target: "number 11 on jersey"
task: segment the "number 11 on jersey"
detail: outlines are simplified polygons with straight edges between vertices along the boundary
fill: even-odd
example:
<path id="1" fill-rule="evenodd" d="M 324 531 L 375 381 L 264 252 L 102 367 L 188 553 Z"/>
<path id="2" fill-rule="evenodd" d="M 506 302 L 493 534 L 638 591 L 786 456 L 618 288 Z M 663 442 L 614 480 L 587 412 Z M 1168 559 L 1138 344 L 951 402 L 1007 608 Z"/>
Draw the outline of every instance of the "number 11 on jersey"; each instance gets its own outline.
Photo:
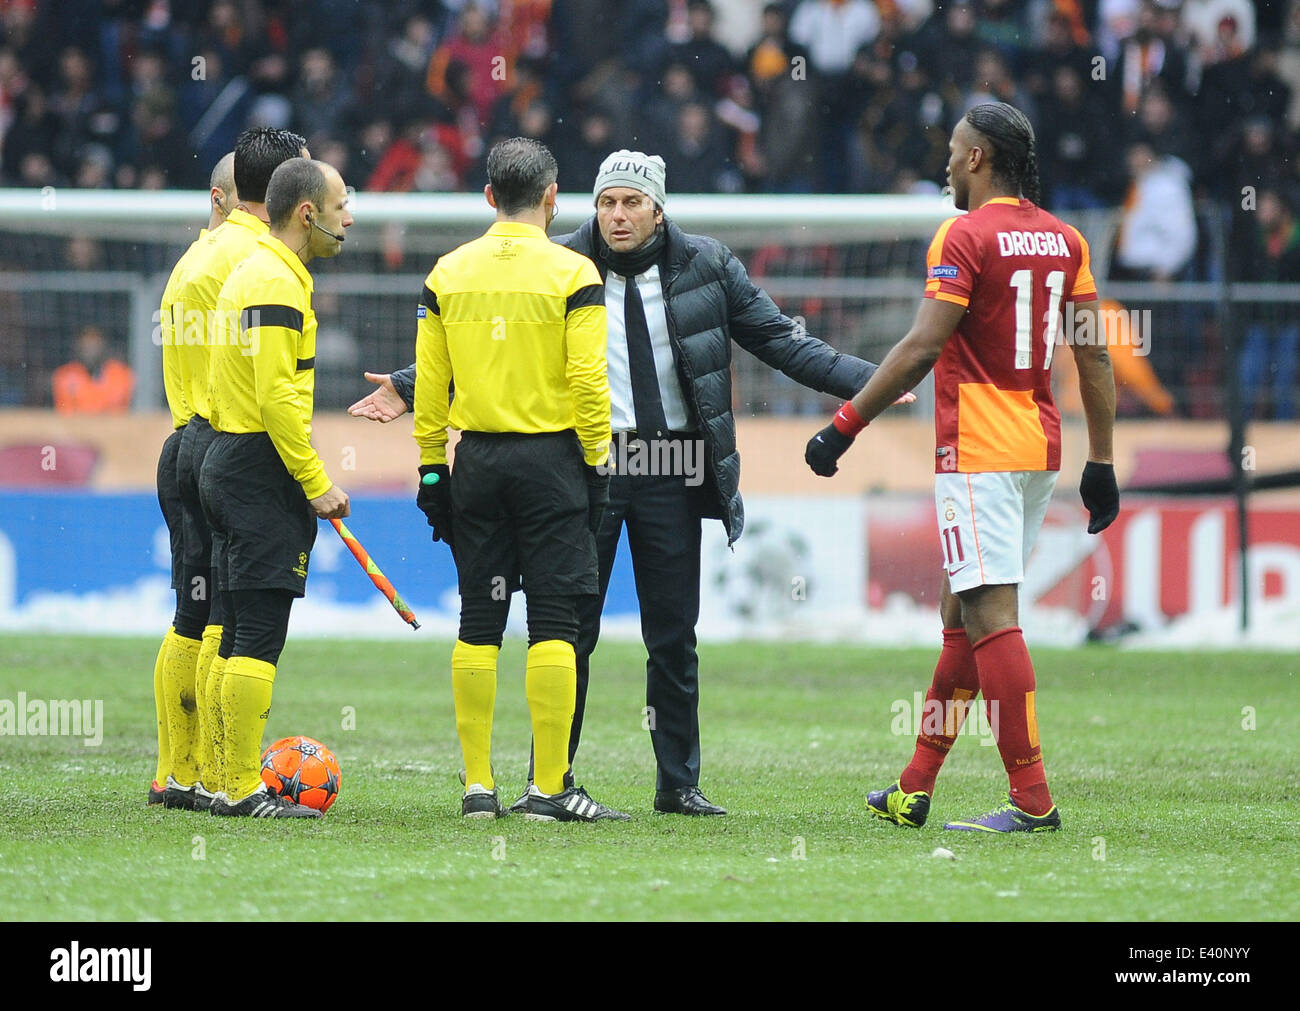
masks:
<path id="1" fill-rule="evenodd" d="M 1020 269 L 1011 274 L 1010 284 L 1016 291 L 1015 317 L 1016 321 L 1015 344 L 1015 369 L 1027 369 L 1032 367 L 1032 315 L 1033 271 L 1029 269 Z M 1054 270 L 1047 274 L 1046 282 L 1049 293 L 1048 313 L 1044 333 L 1045 350 L 1044 369 L 1050 368 L 1059 322 L 1065 275 L 1064 271 Z"/>

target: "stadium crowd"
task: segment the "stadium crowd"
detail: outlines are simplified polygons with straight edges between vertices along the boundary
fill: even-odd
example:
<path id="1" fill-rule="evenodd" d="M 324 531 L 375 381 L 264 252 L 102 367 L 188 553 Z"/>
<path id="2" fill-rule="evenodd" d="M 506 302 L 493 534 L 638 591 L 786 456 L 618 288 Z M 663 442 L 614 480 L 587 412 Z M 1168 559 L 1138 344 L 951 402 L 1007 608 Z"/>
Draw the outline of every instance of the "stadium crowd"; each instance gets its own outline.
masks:
<path id="1" fill-rule="evenodd" d="M 963 110 L 993 96 L 1026 109 L 1038 130 L 1049 205 L 1064 208 L 1110 205 L 1123 200 L 1129 178 L 1116 142 L 1146 140 L 1157 155 L 1180 158 L 1194 188 L 1228 199 L 1245 184 L 1300 183 L 1292 155 L 1300 112 L 1300 5 L 1226 0 L 799 0 L 762 4 L 749 0 L 411 0 L 369 5 L 346 0 L 98 0 L 0 0 L 5 38 L 0 46 L 0 169 L 5 185 L 201 189 L 208 169 L 249 123 L 291 127 L 365 190 L 476 190 L 484 154 L 494 140 L 515 134 L 539 138 L 564 153 L 562 189 L 584 190 L 607 151 L 627 144 L 661 152 L 670 160 L 676 192 L 895 192 L 935 186 L 943 173 L 947 131 Z"/>
<path id="2" fill-rule="evenodd" d="M 0 185 L 203 189 L 209 169 L 248 125 L 288 126 L 307 137 L 312 152 L 364 191 L 477 191 L 491 143 L 516 134 L 540 139 L 558 152 L 562 191 L 585 191 L 608 152 L 626 146 L 664 155 L 674 192 L 928 192 L 942 182 L 950 126 L 972 105 L 998 98 L 1025 110 L 1036 127 L 1045 205 L 1056 212 L 1123 207 L 1109 277 L 1133 280 L 1215 280 L 1203 228 L 1207 207 L 1233 216 L 1228 257 L 1244 278 L 1300 282 L 1300 160 L 1300 0 L 1266 4 L 1235 0 L 605 0 L 205 0 L 0 0 Z M 1267 412 L 1292 417 L 1296 353 L 1287 322 L 1265 307 L 1246 357 L 1246 373 L 1280 387 Z M 1179 387 L 1198 382 L 1196 354 L 1167 341 L 1154 362 Z M 1198 322 L 1174 320 L 1193 344 L 1203 339 Z M 1249 211 L 1263 201 L 1265 216 L 1234 213 L 1249 191 Z"/>

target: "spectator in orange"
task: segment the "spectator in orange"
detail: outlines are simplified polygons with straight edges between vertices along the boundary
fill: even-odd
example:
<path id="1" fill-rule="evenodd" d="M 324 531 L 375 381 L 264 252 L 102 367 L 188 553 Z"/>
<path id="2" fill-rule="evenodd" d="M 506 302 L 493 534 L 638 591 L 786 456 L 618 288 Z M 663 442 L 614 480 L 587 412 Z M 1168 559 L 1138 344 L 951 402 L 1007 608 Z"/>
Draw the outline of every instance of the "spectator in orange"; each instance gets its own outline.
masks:
<path id="1" fill-rule="evenodd" d="M 99 327 L 91 325 L 83 328 L 77 339 L 75 359 L 54 371 L 52 380 L 55 409 L 63 414 L 123 413 L 129 408 L 134 384 L 134 375 L 129 366 L 117 359 L 110 357 L 108 342 Z"/>

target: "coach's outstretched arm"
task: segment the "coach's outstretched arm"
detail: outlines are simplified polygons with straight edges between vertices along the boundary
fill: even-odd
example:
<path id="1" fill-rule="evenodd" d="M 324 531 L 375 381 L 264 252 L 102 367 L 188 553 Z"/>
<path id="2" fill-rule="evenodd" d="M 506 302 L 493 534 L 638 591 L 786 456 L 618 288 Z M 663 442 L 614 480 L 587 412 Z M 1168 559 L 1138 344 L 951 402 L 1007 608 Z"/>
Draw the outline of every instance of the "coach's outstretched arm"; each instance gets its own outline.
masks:
<path id="1" fill-rule="evenodd" d="M 354 403 L 348 409 L 351 415 L 385 423 L 393 420 L 414 408 L 415 363 L 405 369 L 389 374 L 365 372 L 363 378 L 379 387 L 368 395 Z"/>
<path id="2" fill-rule="evenodd" d="M 874 364 L 836 350 L 824 342 L 800 330 L 792 319 L 784 314 L 764 291 L 753 284 L 740 261 L 724 247 L 719 246 L 715 254 L 725 258 L 724 271 L 730 333 L 738 344 L 770 366 L 779 370 L 801 385 L 836 396 L 847 397 L 860 390 L 876 369 Z M 413 408 L 416 366 L 412 365 L 390 374 L 365 373 L 366 380 L 377 385 L 378 389 L 350 406 L 351 415 L 387 423 Z M 909 394 L 903 402 L 914 399 Z"/>
<path id="3" fill-rule="evenodd" d="M 814 472 L 827 478 L 837 472 L 839 459 L 852 443 L 858 432 L 883 411 L 913 389 L 932 369 L 966 311 L 965 306 L 944 300 L 927 298 L 922 300 L 915 320 L 909 332 L 888 354 L 863 388 L 840 408 L 831 424 L 816 434 L 807 445 L 805 459 Z"/>
<path id="4" fill-rule="evenodd" d="M 1095 334 L 1097 339 L 1090 343 L 1073 342 L 1072 346 L 1078 374 L 1079 388 L 1089 435 L 1089 451 L 1079 488 L 1082 501 L 1089 512 L 1088 533 L 1098 534 L 1114 521 L 1119 511 L 1119 494 L 1113 467 L 1113 434 L 1115 414 L 1115 383 L 1104 331 L 1097 319 L 1098 300 L 1075 303 L 1075 320 L 1082 320 L 1077 331 Z M 1087 321 L 1093 323 L 1091 329 L 1086 328 Z"/>
<path id="5" fill-rule="evenodd" d="M 799 329 L 790 317 L 785 316 L 766 293 L 753 285 L 740 262 L 727 251 L 726 272 L 730 330 L 737 343 L 766 363 L 808 388 L 838 396 L 850 396 L 862 387 L 878 367 L 874 364 L 842 352 Z M 414 403 L 415 369 L 413 365 L 389 374 L 364 373 L 365 379 L 380 387 L 348 408 L 351 415 L 387 423 L 411 409 Z M 905 404 L 915 399 L 909 391 L 897 399 Z"/>
<path id="6" fill-rule="evenodd" d="M 782 312 L 767 293 L 753 284 L 742 264 L 726 247 L 721 247 L 718 254 L 724 256 L 724 284 L 728 306 L 728 327 L 735 342 L 768 365 L 778 370 L 805 387 L 840 397 L 851 396 L 863 387 L 876 370 L 876 365 L 835 349 L 823 341 L 810 335 Z"/>

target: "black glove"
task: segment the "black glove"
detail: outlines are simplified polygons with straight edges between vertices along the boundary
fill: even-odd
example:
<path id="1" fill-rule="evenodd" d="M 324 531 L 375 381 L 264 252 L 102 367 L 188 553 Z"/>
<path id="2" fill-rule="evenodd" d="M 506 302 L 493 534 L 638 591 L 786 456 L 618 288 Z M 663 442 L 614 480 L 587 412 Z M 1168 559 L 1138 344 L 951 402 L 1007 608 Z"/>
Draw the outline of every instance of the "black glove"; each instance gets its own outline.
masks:
<path id="1" fill-rule="evenodd" d="M 1085 465 L 1079 488 L 1081 499 L 1090 516 L 1087 530 L 1089 534 L 1098 534 L 1109 526 L 1117 517 L 1119 510 L 1119 492 L 1112 464 L 1089 461 Z"/>
<path id="2" fill-rule="evenodd" d="M 448 465 L 444 464 L 419 466 L 420 483 L 417 495 L 417 505 L 425 515 L 429 526 L 433 528 L 432 538 L 435 542 L 441 540 L 451 545 L 452 508 L 451 503 L 451 475 Z M 425 484 L 426 475 L 436 475 L 437 481 L 431 484 Z"/>
<path id="3" fill-rule="evenodd" d="M 808 441 L 805 453 L 805 460 L 815 474 L 825 477 L 830 477 L 838 471 L 837 461 L 852 444 L 854 439 L 839 432 L 831 423 L 820 431 Z"/>
<path id="4" fill-rule="evenodd" d="M 596 466 L 587 465 L 586 470 L 586 480 L 588 499 L 588 518 L 590 531 L 594 534 L 598 531 L 605 510 L 609 503 L 610 498 L 609 491 L 610 477 L 608 471 Z"/>

